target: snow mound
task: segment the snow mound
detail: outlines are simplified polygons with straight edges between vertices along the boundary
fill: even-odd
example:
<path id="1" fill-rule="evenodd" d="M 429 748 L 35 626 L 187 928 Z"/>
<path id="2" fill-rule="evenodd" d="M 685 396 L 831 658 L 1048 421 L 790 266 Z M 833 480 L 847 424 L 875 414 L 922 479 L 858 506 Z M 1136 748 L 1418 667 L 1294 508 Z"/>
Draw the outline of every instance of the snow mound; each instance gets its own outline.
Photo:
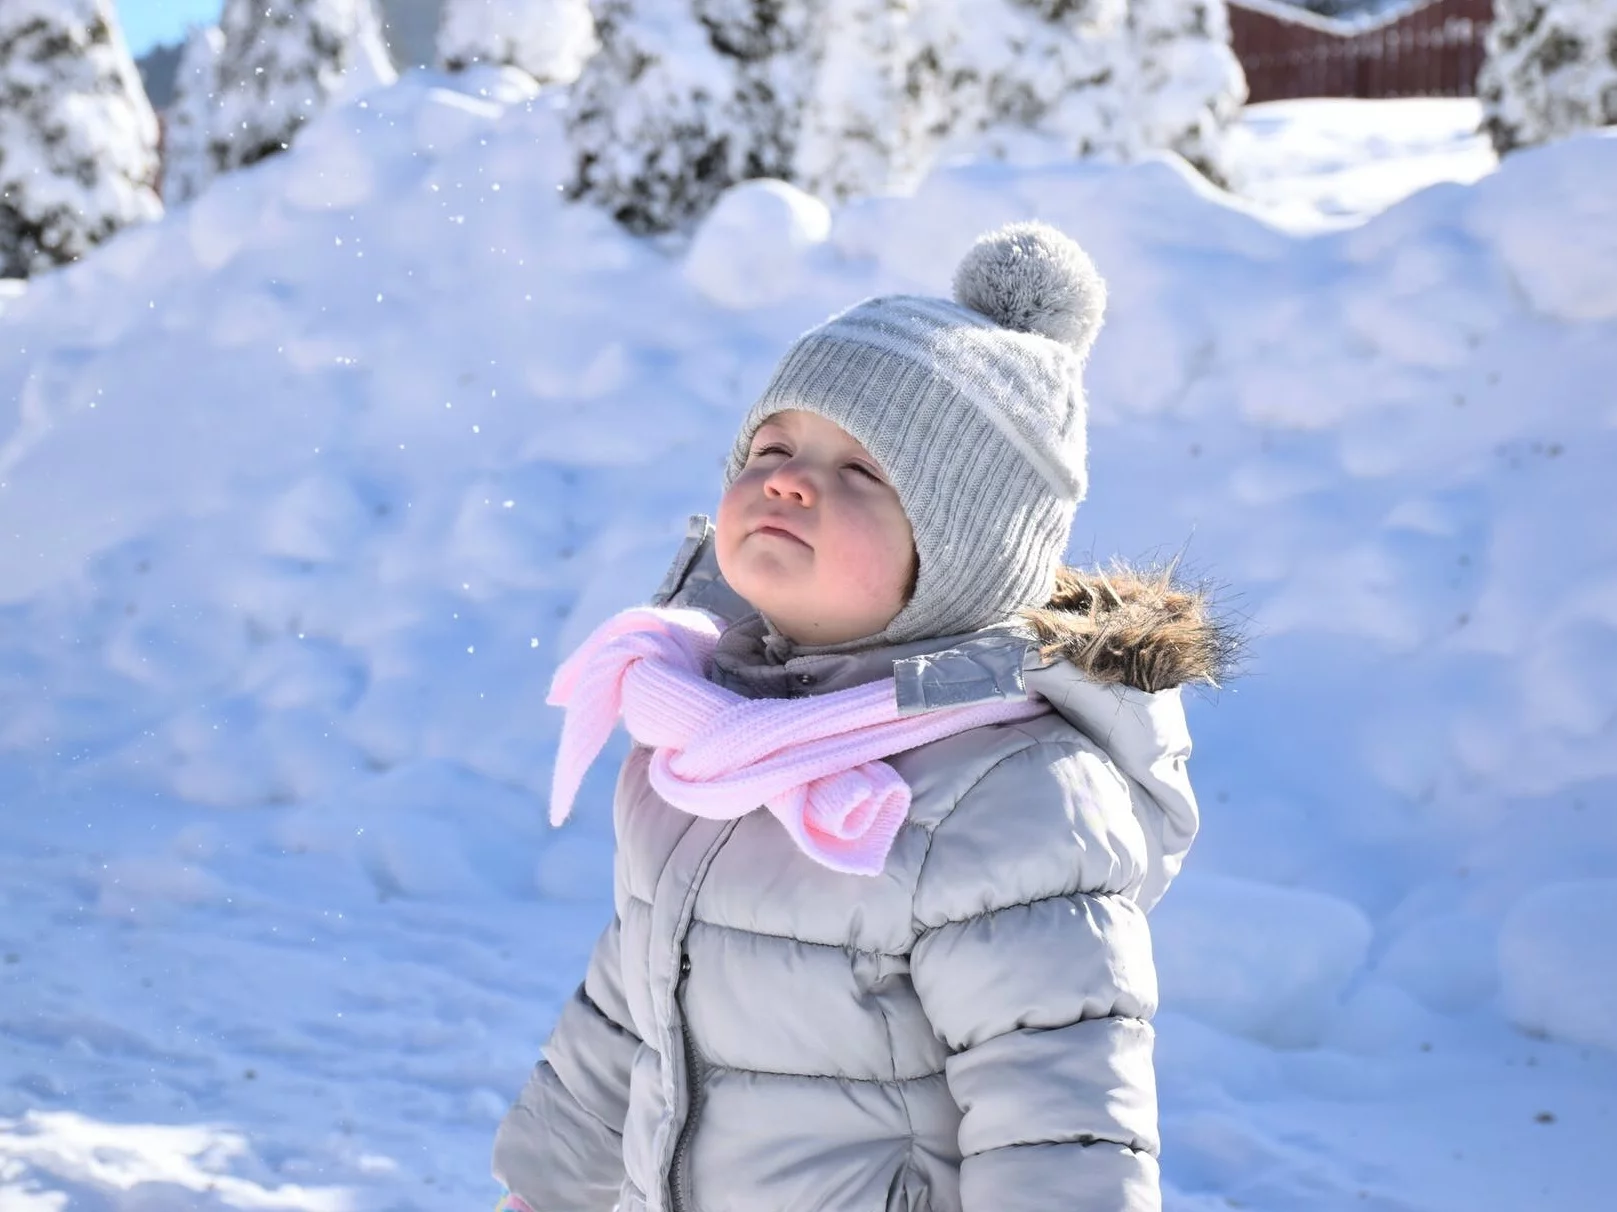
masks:
<path id="1" fill-rule="evenodd" d="M 1439 1013 L 1461 1013 L 1482 1004 L 1495 993 L 1498 983 L 1494 924 L 1470 913 L 1450 912 L 1420 920 L 1393 941 L 1381 958 L 1376 970 L 1427 1007 Z"/>
<path id="2" fill-rule="evenodd" d="M 1152 930 L 1163 1003 L 1232 1032 L 1280 1047 L 1305 1047 L 1320 1041 L 1348 982 L 1362 968 L 1374 929 L 1363 912 L 1344 900 L 1315 891 L 1282 887 L 1227 877 L 1191 874 L 1182 878 L 1152 917 Z"/>
<path id="3" fill-rule="evenodd" d="M 1617 1051 L 1617 879 L 1594 879 L 1561 882 L 1540 888 L 1522 898 L 1507 916 L 1498 938 L 1502 1001 L 1513 1022 L 1524 1029 L 1578 1044 L 1591 1044 Z"/>
<path id="4" fill-rule="evenodd" d="M 98 1121 L 69 1112 L 29 1113 L 17 1120 L 0 1119 L 0 1202 L 15 1212 L 56 1212 L 66 1206 L 40 1189 L 39 1181 L 66 1181 L 77 1207 L 183 1207 L 201 1212 L 221 1212 L 235 1208 L 273 1209 L 277 1212 L 345 1212 L 353 1206 L 351 1190 L 275 1181 L 242 1134 L 202 1126 L 129 1125 Z M 104 1204 L 97 1196 L 107 1191 L 135 1193 L 133 1203 Z"/>
<path id="5" fill-rule="evenodd" d="M 685 278 L 706 297 L 721 306 L 741 310 L 766 306 L 789 299 L 800 290 L 804 258 L 827 239 L 831 229 L 831 213 L 823 201 L 784 181 L 760 179 L 736 184 L 725 191 L 699 227 L 684 261 Z"/>
<path id="6" fill-rule="evenodd" d="M 1536 309 L 1550 316 L 1569 321 L 1617 321 L 1617 233 L 1609 187 L 1617 171 L 1617 128 L 1516 153 L 1511 159 L 1511 169 L 1480 189 L 1467 226 L 1495 246 Z M 1547 193 L 1563 200 L 1555 223 L 1546 223 L 1536 211 L 1536 201 Z"/>

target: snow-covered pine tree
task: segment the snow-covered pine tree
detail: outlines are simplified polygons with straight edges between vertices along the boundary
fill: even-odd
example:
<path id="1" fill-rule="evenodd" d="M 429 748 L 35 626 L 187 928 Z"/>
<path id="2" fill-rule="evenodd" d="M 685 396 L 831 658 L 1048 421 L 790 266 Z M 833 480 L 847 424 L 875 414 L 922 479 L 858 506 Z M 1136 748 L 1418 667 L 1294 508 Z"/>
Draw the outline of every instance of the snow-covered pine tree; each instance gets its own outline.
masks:
<path id="1" fill-rule="evenodd" d="M 445 0 L 376 0 L 377 11 L 382 22 L 383 35 L 389 49 L 391 61 L 400 69 L 431 66 L 437 62 L 437 41 Z"/>
<path id="2" fill-rule="evenodd" d="M 24 277 L 72 261 L 126 225 L 159 217 L 162 209 L 156 192 L 158 128 L 109 0 L 5 0 L 0 5 L 0 277 Z"/>
<path id="3" fill-rule="evenodd" d="M 647 233 L 686 228 L 707 211 L 723 189 L 738 181 L 765 176 L 791 180 L 802 108 L 813 64 L 812 36 L 823 0 L 597 0 L 594 10 L 600 49 L 588 62 L 570 92 L 568 130 L 577 165 L 571 194 L 599 203 L 633 232 Z"/>
<path id="4" fill-rule="evenodd" d="M 288 147 L 296 131 L 326 106 L 395 78 L 371 0 L 226 0 L 220 21 L 225 43 L 218 62 L 217 104 L 208 145 L 215 170 L 222 172 L 247 165 Z"/>
<path id="5" fill-rule="evenodd" d="M 449 70 L 461 70 L 473 64 L 511 65 L 523 69 L 541 83 L 569 83 L 577 78 L 583 65 L 596 48 L 594 25 L 587 0 L 445 0 L 437 38 L 438 64 Z"/>
<path id="6" fill-rule="evenodd" d="M 164 114 L 162 189 L 165 204 L 173 206 L 198 196 L 215 174 L 209 147 L 217 94 L 217 63 L 224 45 L 224 36 L 216 26 L 192 27 L 185 41 L 175 75 L 173 102 Z"/>
<path id="7" fill-rule="evenodd" d="M 1548 141 L 1579 130 L 1617 124 L 1617 7 L 1608 0 L 1495 0 L 1495 19 L 1486 37 L 1488 55 L 1478 76 L 1478 92 L 1484 109 L 1484 127 L 1499 154 Z"/>
<path id="8" fill-rule="evenodd" d="M 917 184 L 929 166 L 930 143 L 921 127 L 923 112 L 910 95 L 907 76 L 917 0 L 825 0 L 812 82 L 805 105 L 794 169 L 800 185 L 828 201 L 907 190 Z"/>
<path id="9" fill-rule="evenodd" d="M 1129 75 L 1126 0 L 929 0 L 916 11 L 906 88 L 920 115 L 918 120 L 934 155 L 965 155 L 1020 161 L 1114 153 L 1125 138 L 1124 112 Z"/>
<path id="10" fill-rule="evenodd" d="M 735 181 L 766 175 L 791 180 L 830 200 L 910 188 L 943 156 L 964 154 L 1020 161 L 1102 156 L 1129 161 L 1155 148 L 1172 147 L 1217 180 L 1219 137 L 1244 100 L 1245 82 L 1229 46 L 1225 0 L 809 0 L 596 0 L 600 49 L 572 89 L 569 129 L 579 166 L 573 192 L 600 201 L 633 231 L 652 232 L 687 226 Z"/>
<path id="11" fill-rule="evenodd" d="M 1155 149 L 1172 148 L 1215 180 L 1222 180 L 1221 134 L 1237 116 L 1246 91 L 1244 76 L 1229 44 L 1228 14 L 1223 0 L 937 0 L 918 11 L 909 93 L 927 113 L 922 123 L 941 154 L 964 153 L 1016 161 L 1093 156 L 1129 161 Z"/>
<path id="12" fill-rule="evenodd" d="M 1224 0 L 1129 0 L 1128 11 L 1132 73 L 1125 154 L 1132 156 L 1151 148 L 1173 149 L 1214 182 L 1227 183 L 1226 159 L 1223 153 L 1224 134 L 1237 119 L 1248 92 L 1244 73 L 1231 47 L 1228 11 Z"/>
<path id="13" fill-rule="evenodd" d="M 1121 141 L 1127 62 L 1127 13 L 1124 0 L 931 0 L 916 13 L 914 57 L 909 66 L 909 92 L 924 114 L 922 123 L 939 154 L 1022 160 L 1081 157 L 1110 151 Z"/>

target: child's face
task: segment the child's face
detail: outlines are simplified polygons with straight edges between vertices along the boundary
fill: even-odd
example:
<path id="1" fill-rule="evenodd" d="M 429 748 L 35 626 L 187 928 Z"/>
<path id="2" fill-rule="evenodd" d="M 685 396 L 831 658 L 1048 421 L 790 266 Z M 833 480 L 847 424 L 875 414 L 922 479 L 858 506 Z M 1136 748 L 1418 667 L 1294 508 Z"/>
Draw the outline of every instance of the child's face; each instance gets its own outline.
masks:
<path id="1" fill-rule="evenodd" d="M 871 455 L 853 436 L 829 420 L 805 411 L 789 410 L 772 415 L 755 433 L 746 465 L 719 503 L 715 547 L 725 581 L 791 639 L 804 644 L 839 643 L 879 633 L 903 607 L 915 562 L 912 531 L 896 493 Z"/>

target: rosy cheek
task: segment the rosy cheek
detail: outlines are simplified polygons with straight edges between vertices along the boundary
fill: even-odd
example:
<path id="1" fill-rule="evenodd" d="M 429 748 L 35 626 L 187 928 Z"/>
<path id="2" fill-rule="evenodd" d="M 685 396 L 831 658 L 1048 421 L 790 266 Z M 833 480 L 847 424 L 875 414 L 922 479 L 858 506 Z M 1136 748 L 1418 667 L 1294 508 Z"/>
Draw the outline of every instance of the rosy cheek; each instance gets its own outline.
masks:
<path id="1" fill-rule="evenodd" d="M 895 559 L 902 559 L 902 554 L 896 551 L 884 534 L 869 534 L 860 546 L 856 573 L 862 585 L 872 590 L 884 585 L 891 577 Z"/>
<path id="2" fill-rule="evenodd" d="M 718 553 L 728 553 L 735 545 L 739 526 L 738 515 L 742 507 L 744 487 L 739 479 L 722 495 L 716 512 L 715 527 L 716 531 L 715 544 Z"/>

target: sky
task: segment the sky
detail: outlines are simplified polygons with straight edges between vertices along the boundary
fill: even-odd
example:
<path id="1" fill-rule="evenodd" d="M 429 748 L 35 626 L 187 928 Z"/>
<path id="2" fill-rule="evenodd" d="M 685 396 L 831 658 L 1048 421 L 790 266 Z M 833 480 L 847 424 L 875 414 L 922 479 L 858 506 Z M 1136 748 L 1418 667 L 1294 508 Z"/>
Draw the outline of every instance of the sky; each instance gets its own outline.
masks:
<path id="1" fill-rule="evenodd" d="M 221 0 L 114 0 L 131 53 L 136 56 L 142 55 L 155 44 L 179 42 L 189 24 L 216 22 L 221 9 Z"/>

